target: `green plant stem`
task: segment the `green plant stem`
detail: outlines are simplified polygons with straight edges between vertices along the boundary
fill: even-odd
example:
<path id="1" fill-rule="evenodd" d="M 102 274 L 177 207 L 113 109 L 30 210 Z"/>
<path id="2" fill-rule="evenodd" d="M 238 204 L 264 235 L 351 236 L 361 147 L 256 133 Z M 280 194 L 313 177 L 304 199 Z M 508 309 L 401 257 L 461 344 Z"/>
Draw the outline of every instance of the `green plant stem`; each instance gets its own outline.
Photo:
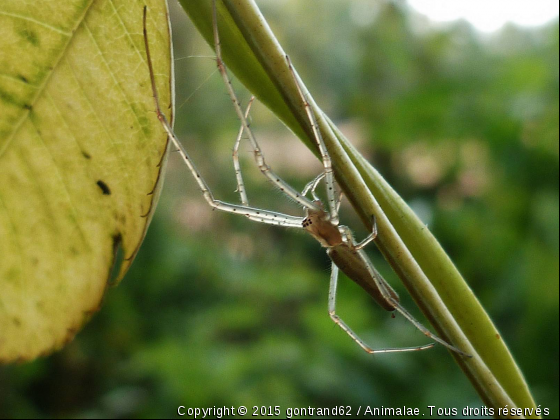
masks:
<path id="1" fill-rule="evenodd" d="M 495 417 L 511 417 L 497 412 L 502 407 L 535 408 L 535 404 L 525 380 L 498 331 L 456 268 L 435 238 L 402 199 L 383 178 L 357 151 L 315 103 L 308 92 L 307 97 L 317 117 L 324 140 L 332 159 L 338 183 L 368 228 L 371 228 L 371 216 L 376 215 L 379 233 L 376 243 L 423 312 L 441 336 L 473 357 L 469 358 L 453 353 L 456 360 L 487 406 L 495 408 Z M 225 62 L 243 84 L 267 106 L 317 155 L 312 132 L 283 51 L 254 2 L 250 0 L 222 0 L 218 5 L 220 38 Z M 191 19 L 209 44 L 213 46 L 212 33 L 211 0 L 180 0 Z M 527 418 L 538 418 L 535 414 Z"/>

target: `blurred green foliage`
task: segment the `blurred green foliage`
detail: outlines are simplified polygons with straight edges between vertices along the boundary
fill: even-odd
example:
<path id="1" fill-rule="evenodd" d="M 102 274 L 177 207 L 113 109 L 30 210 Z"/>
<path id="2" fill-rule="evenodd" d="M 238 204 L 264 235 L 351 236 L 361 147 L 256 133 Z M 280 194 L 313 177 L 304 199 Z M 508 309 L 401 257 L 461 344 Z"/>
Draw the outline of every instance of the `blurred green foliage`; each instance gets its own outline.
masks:
<path id="1" fill-rule="evenodd" d="M 390 2 L 289 1 L 261 3 L 264 14 L 319 103 L 433 230 L 493 318 L 531 386 L 537 402 L 558 416 L 559 348 L 558 278 L 559 274 L 558 22 L 534 30 L 509 26 L 492 35 L 481 35 L 465 22 L 434 28 L 405 8 Z M 65 350 L 29 365 L 0 367 L 0 417 L 174 417 L 177 407 L 248 406 L 316 407 L 351 406 L 419 407 L 426 414 L 428 407 L 481 407 L 480 399 L 443 348 L 418 353 L 366 356 L 327 316 L 328 258 L 314 240 L 298 232 L 263 226 L 209 209 L 179 159 L 171 155 L 164 194 L 141 251 L 122 285 L 109 291 L 103 309 Z M 177 6 L 172 3 L 177 81 L 177 131 L 219 199 L 237 201 L 230 151 L 239 125 L 207 48 Z M 425 344 L 425 338 L 400 317 L 393 319 L 350 282 L 342 280 L 338 313 L 373 347 Z M 288 180 L 301 188 L 321 167 L 266 110 L 257 106 L 252 113 L 253 125 L 272 166 Z M 298 215 L 300 210 L 271 188 L 254 167 L 247 145 L 241 148 L 249 199 L 256 205 Z M 421 317 L 384 261 L 372 248 L 369 253 L 382 273 L 401 292 L 405 306 Z M 358 238 L 365 234 L 349 207 L 343 207 L 343 222 L 356 229 Z"/>

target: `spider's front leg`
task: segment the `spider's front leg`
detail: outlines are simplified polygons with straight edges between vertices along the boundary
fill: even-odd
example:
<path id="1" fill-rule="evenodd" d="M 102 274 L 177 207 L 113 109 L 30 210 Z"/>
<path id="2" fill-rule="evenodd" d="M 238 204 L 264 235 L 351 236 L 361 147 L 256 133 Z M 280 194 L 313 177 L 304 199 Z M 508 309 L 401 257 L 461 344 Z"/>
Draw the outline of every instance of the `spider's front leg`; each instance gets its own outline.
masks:
<path id="1" fill-rule="evenodd" d="M 238 117 L 241 122 L 243 130 L 247 136 L 253 150 L 254 157 L 260 171 L 284 194 L 305 208 L 312 210 L 318 210 L 318 206 L 310 200 L 304 197 L 297 191 L 273 172 L 266 162 L 265 157 L 251 129 L 234 90 L 223 60 L 218 27 L 218 17 L 216 1 L 212 0 L 213 31 L 217 66 L 225 85 Z M 239 176 L 238 178 L 238 188 L 239 186 Z M 247 198 L 242 196 L 242 200 Z"/>
<path id="2" fill-rule="evenodd" d="M 155 107 L 157 116 L 172 142 L 178 150 L 182 158 L 190 171 L 206 201 L 211 207 L 225 212 L 239 214 L 243 215 L 250 219 L 264 223 L 289 227 L 302 228 L 303 217 L 297 217 L 275 212 L 242 205 L 231 204 L 215 199 L 208 185 L 198 170 L 188 154 L 186 150 L 177 137 L 161 109 L 155 81 L 155 77 L 150 52 L 148 35 L 146 25 L 147 8 L 145 6 L 143 20 L 143 27 L 146 55 Z M 242 194 L 242 202 L 247 202 L 246 195 Z M 247 131 L 248 127 L 245 121 L 244 127 Z M 315 206 L 312 202 L 310 206 Z"/>
<path id="3" fill-rule="evenodd" d="M 240 144 L 244 131 L 244 127 L 242 124 L 241 126 L 236 139 L 232 153 L 232 158 L 236 177 L 237 183 L 237 191 L 240 195 L 240 198 L 243 205 L 248 206 L 248 199 L 241 171 L 239 160 L 238 152 Z M 244 115 L 245 119 L 248 119 L 251 107 L 256 97 L 252 96 L 248 104 Z M 249 123 L 246 124 L 249 126 Z"/>

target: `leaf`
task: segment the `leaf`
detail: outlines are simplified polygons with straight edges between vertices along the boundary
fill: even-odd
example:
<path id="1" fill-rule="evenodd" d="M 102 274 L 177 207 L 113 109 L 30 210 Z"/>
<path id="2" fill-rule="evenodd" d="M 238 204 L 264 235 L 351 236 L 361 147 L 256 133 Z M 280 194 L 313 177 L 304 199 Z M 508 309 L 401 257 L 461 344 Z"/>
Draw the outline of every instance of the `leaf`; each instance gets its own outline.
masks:
<path id="1" fill-rule="evenodd" d="M 535 403 L 521 372 L 493 323 L 454 265 L 433 236 L 401 198 L 373 167 L 364 159 L 308 95 L 333 162 L 337 180 L 354 207 L 367 226 L 371 229 L 371 214 L 377 215 L 379 233 L 376 243 L 438 333 L 445 339 L 473 356 L 468 358 L 452 354 L 487 406 L 495 408 L 505 407 L 535 408 Z M 311 129 L 286 62 L 285 54 L 253 0 L 223 0 L 218 3 L 218 16 L 221 42 L 225 62 L 242 83 L 266 105 L 297 135 L 316 153 Z M 179 0 L 193 22 L 209 44 L 213 45 L 211 26 L 211 0 Z"/>
<path id="2" fill-rule="evenodd" d="M 166 152 L 166 137 L 154 113 L 142 35 L 143 0 L 46 0 L 39 2 L 3 0 L 0 7 L 0 362 L 29 360 L 57 349 L 70 340 L 98 308 L 112 276 L 117 283 L 127 271 L 143 239 L 158 198 Z M 171 110 L 170 79 L 170 41 L 166 3 L 161 0 L 148 0 L 148 26 L 162 103 Z M 122 261 L 116 262 L 116 251 L 122 246 Z"/>

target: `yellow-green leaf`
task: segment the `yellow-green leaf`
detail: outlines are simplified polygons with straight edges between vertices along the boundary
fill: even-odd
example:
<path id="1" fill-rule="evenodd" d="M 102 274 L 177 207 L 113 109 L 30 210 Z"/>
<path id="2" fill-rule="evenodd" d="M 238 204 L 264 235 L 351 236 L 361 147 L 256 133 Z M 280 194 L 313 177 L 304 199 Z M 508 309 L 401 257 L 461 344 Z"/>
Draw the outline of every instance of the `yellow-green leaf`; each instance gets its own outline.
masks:
<path id="1" fill-rule="evenodd" d="M 40 1 L 2 0 L 0 4 L 0 361 L 29 360 L 59 348 L 72 338 L 99 305 L 111 277 L 120 280 L 130 265 L 144 236 L 157 199 L 166 152 L 166 137 L 155 115 L 144 48 L 142 21 L 144 0 L 44 0 Z M 171 110 L 171 63 L 167 8 L 164 0 L 148 0 L 148 27 L 163 108 Z M 114 268 L 117 247 L 122 247 L 123 260 Z"/>

